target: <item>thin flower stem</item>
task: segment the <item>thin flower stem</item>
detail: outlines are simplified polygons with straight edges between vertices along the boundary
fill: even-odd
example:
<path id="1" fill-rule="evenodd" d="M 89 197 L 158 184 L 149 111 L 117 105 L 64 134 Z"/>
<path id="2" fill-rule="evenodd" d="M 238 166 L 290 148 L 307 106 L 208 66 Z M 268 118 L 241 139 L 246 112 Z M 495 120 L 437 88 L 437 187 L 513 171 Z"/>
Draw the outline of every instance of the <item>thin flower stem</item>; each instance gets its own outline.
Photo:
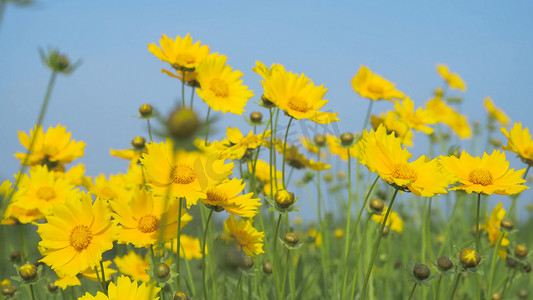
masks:
<path id="1" fill-rule="evenodd" d="M 207 237 L 207 234 L 209 226 L 209 225 L 213 212 L 211 208 L 206 222 L 206 224 L 204 230 L 203 240 L 202 247 L 202 271 L 203 287 L 204 299 L 209 299 L 208 296 L 207 290 L 206 273 L 206 265 L 205 258 L 206 254 L 205 249 Z"/>
<path id="2" fill-rule="evenodd" d="M 478 196 L 477 206 L 476 221 L 476 244 L 475 249 L 479 254 L 480 252 L 481 247 L 480 236 L 479 224 L 480 214 L 481 197 L 481 193 L 479 193 Z"/>
<path id="3" fill-rule="evenodd" d="M 344 252 L 343 259 L 344 266 L 346 266 L 349 257 L 350 235 L 351 210 L 352 194 L 351 167 L 350 148 L 347 148 L 347 158 L 348 180 L 348 203 L 346 219 L 347 219 L 346 224 L 345 233 L 346 231 L 346 236 Z M 342 281 L 340 297 L 342 300 L 344 297 L 344 293 L 347 281 L 347 276 L 343 276 L 343 281 Z"/>
<path id="4" fill-rule="evenodd" d="M 444 239 L 442 243 L 438 253 L 438 257 L 442 256 L 449 234 L 449 231 L 450 233 L 453 218 L 456 211 L 459 203 L 459 199 L 456 199 L 455 203 L 453 207 L 448 221 L 447 224 L 444 235 Z"/>
<path id="5" fill-rule="evenodd" d="M 205 146 L 209 145 L 208 144 L 209 128 L 209 118 L 211 109 L 209 106 L 208 110 L 205 123 L 206 125 L 206 129 Z"/>
<path id="6" fill-rule="evenodd" d="M 183 70 L 182 78 L 181 93 L 182 103 L 182 107 L 184 108 L 186 107 L 185 102 L 185 91 L 184 93 L 185 87 L 185 80 L 186 72 L 187 71 Z"/>
<path id="7" fill-rule="evenodd" d="M 417 285 L 417 283 L 415 283 L 413 287 L 409 296 L 408 300 L 412 299 L 413 296 Z"/>
<path id="8" fill-rule="evenodd" d="M 380 228 L 376 242 L 375 242 L 370 262 L 368 268 L 366 272 L 365 279 L 361 296 L 362 299 L 365 299 L 366 292 L 368 285 L 369 280 L 375 261 L 382 237 L 383 237 L 383 231 L 386 225 L 389 216 L 393 206 L 394 201 L 399 190 L 400 189 L 395 189 L 395 191 L 393 195 Z"/>
<path id="9" fill-rule="evenodd" d="M 499 251 L 501 242 L 502 242 L 504 236 L 504 232 L 502 231 L 501 230 L 495 245 L 494 250 L 492 257 L 490 270 L 488 295 L 492 295 L 492 290 L 494 279 L 494 275 L 496 267 L 497 262 L 497 258 Z"/>
<path id="10" fill-rule="evenodd" d="M 455 293 L 457 289 L 459 282 L 460 279 L 462 274 L 462 270 L 461 272 L 458 272 L 456 277 L 452 286 L 452 289 L 449 297 L 448 298 L 449 300 L 453 300 L 454 298 Z"/>
<path id="11" fill-rule="evenodd" d="M 181 291 L 180 286 L 181 279 L 180 266 L 180 260 L 179 249 L 181 249 L 180 244 L 181 246 L 181 221 L 183 202 L 183 198 L 180 197 L 178 201 L 179 201 L 178 218 L 177 223 L 177 242 L 176 240 L 177 245 L 176 250 L 177 248 L 176 259 L 176 274 L 178 274 L 178 276 L 176 280 L 177 292 Z"/>
<path id="12" fill-rule="evenodd" d="M 107 292 L 106 280 L 105 273 L 102 259 L 100 262 L 100 264 L 102 277 L 102 281 L 105 292 L 106 294 Z"/>
<path id="13" fill-rule="evenodd" d="M 357 246 L 357 251 L 354 256 L 356 259 L 357 266 L 354 270 L 354 275 L 352 281 L 352 286 L 351 297 L 348 299 L 355 299 L 355 289 L 356 285 L 357 273 L 362 273 L 362 268 L 364 267 L 363 265 L 358 263 L 359 261 L 359 257 L 361 254 L 364 243 L 366 236 L 367 231 L 366 229 L 370 220 L 371 220 L 371 214 L 368 214 L 364 223 L 363 228 L 362 234 L 360 238 L 360 242 L 358 248 Z M 347 263 L 345 266 L 345 272 L 347 272 Z M 353 238 L 352 236 L 352 240 L 353 242 Z"/>
<path id="14" fill-rule="evenodd" d="M 151 126 L 150 121 L 149 119 L 145 119 L 147 120 L 147 127 L 150 139 L 150 142 L 154 142 L 153 141 L 151 130 Z"/>
<path id="15" fill-rule="evenodd" d="M 102 291 L 103 292 L 105 293 L 104 285 L 102 281 L 101 280 L 100 273 L 99 275 L 98 267 L 96 266 L 94 267 L 98 282 L 100 283 L 100 287 Z"/>
<path id="16" fill-rule="evenodd" d="M 284 139 L 283 159 L 282 170 L 282 174 L 283 188 L 286 189 L 285 170 L 286 153 L 287 143 L 287 139 L 289 132 L 290 126 L 294 118 L 292 117 L 291 117 L 287 126 L 287 127 Z"/>
<path id="17" fill-rule="evenodd" d="M 435 300 L 439 300 L 440 298 L 440 291 L 441 283 L 443 276 L 442 272 L 439 276 L 439 278 L 437 282 L 436 289 L 435 297 L 434 298 Z"/>
<path id="18" fill-rule="evenodd" d="M 36 300 L 34 293 L 33 284 L 29 284 L 29 286 L 31 294 L 32 300 Z"/>
<path id="19" fill-rule="evenodd" d="M 51 75 L 45 95 L 39 114 L 37 121 L 35 125 L 35 130 L 31 140 L 24 159 L 22 164 L 19 169 L 18 175 L 14 186 L 11 190 L 9 194 L 1 204 L 0 207 L 0 215 L 4 215 L 5 210 L 18 187 L 23 176 L 20 175 L 24 174 L 28 166 L 30 154 L 33 150 L 34 145 L 36 140 L 38 130 L 41 126 L 43 122 L 49 103 L 51 95 L 55 82 L 57 76 L 57 72 L 53 71 Z"/>
<path id="20" fill-rule="evenodd" d="M 504 288 L 501 294 L 502 296 L 502 298 L 503 300 L 506 294 L 507 289 L 509 289 L 511 285 L 514 280 L 514 278 L 516 274 L 516 270 L 513 270 L 512 273 L 512 275 L 507 277 L 506 282 L 505 280 Z"/>
<path id="21" fill-rule="evenodd" d="M 274 234 L 273 241 L 273 250 L 272 248 L 274 259 L 274 271 L 273 269 L 275 284 L 276 284 L 277 294 L 278 298 L 281 299 L 282 297 L 282 292 L 280 289 L 280 284 L 279 280 L 280 272 L 280 265 L 278 260 L 277 241 L 282 218 L 282 214 L 279 214 L 277 223 Z"/>
<path id="22" fill-rule="evenodd" d="M 365 119 L 363 126 L 362 131 L 367 127 L 370 116 L 374 101 L 372 100 L 370 100 L 370 102 L 368 106 L 368 109 L 366 114 Z"/>
<path id="23" fill-rule="evenodd" d="M 242 277 L 242 271 L 239 276 L 239 278 L 233 299 L 234 300 L 238 299 L 238 295 L 240 294 L 239 292 L 241 291 Z M 207 299 L 209 298 L 204 298 Z"/>
<path id="24" fill-rule="evenodd" d="M 192 111 L 193 107 L 193 104 L 195 91 L 196 87 L 193 86 L 192 88 L 190 102 L 190 108 Z"/>
<path id="25" fill-rule="evenodd" d="M 193 280 L 193 278 L 190 267 L 189 261 L 187 257 L 186 253 L 183 247 L 183 245 L 181 245 L 181 251 L 183 252 L 185 264 L 189 281 L 189 285 L 191 290 L 191 297 L 192 297 L 196 294 L 195 287 Z"/>

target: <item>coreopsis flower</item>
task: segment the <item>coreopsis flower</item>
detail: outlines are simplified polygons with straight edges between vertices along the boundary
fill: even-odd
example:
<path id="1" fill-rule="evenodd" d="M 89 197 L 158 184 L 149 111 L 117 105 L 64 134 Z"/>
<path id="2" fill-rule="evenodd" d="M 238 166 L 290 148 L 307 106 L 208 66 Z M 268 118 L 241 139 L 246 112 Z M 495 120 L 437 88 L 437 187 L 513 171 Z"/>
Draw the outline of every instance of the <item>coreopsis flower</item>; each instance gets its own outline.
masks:
<path id="1" fill-rule="evenodd" d="M 273 194 L 277 191 L 276 184 L 276 178 L 277 180 L 277 186 L 282 186 L 281 177 L 282 179 L 282 173 L 273 166 L 266 162 L 261 160 L 257 160 L 255 164 L 255 176 L 263 185 L 264 183 L 263 189 L 263 193 L 268 196 Z M 254 169 L 253 168 L 253 163 L 249 161 L 248 166 L 249 172 L 252 173 Z M 274 186 L 271 185 L 271 173 L 273 181 Z M 270 172 L 271 168 L 272 166 L 272 173 Z"/>
<path id="2" fill-rule="evenodd" d="M 176 78 L 180 80 L 180 81 L 184 80 L 188 85 L 196 87 L 198 86 L 197 75 L 198 77 L 198 72 L 196 71 L 188 71 L 176 70 L 176 74 L 175 74 L 170 71 L 163 69 L 159 70 L 170 77 Z M 185 72 L 185 78 L 184 76 L 183 78 L 184 74 Z"/>
<path id="3" fill-rule="evenodd" d="M 226 164 L 215 155 L 207 155 L 196 151 L 188 152 L 184 150 L 175 151 L 172 140 L 168 139 L 164 142 L 147 144 L 147 153 L 142 156 L 141 160 L 146 172 L 151 178 L 148 184 L 154 191 L 156 195 L 168 195 L 172 197 L 186 197 L 188 207 L 197 203 L 197 199 L 206 197 L 205 193 L 209 187 L 217 184 L 231 175 L 233 167 L 233 163 Z"/>
<path id="4" fill-rule="evenodd" d="M 101 292 L 97 292 L 96 296 L 93 296 L 88 292 L 83 296 L 77 300 L 125 300 L 157 300 L 160 298 L 155 296 L 159 293 L 161 288 L 153 286 L 150 284 L 144 283 L 140 285 L 136 282 L 131 280 L 126 276 L 120 276 L 117 280 L 117 284 L 110 282 L 108 289 L 108 296 Z"/>
<path id="5" fill-rule="evenodd" d="M 134 186 L 129 183 L 125 175 L 123 174 L 110 175 L 108 180 L 104 174 L 102 174 L 94 178 L 94 184 L 90 183 L 88 188 L 91 193 L 96 196 L 102 199 L 109 200 L 119 200 L 129 202 L 130 199 L 134 190 Z"/>
<path id="6" fill-rule="evenodd" d="M 403 220 L 398 213 L 394 211 L 390 211 L 389 216 L 385 225 L 390 227 L 390 230 L 397 231 L 395 232 L 401 233 L 403 232 L 403 228 L 404 222 Z M 381 212 L 372 214 L 371 218 L 375 222 L 379 224 L 382 224 L 387 210 L 388 210 L 388 206 L 384 206 L 383 210 Z"/>
<path id="7" fill-rule="evenodd" d="M 253 96 L 253 92 L 249 90 L 247 86 L 242 85 L 242 79 L 243 73 L 230 67 L 225 63 L 228 57 L 215 53 L 208 56 L 197 68 L 198 73 L 197 80 L 200 86 L 197 90 L 197 94 L 204 102 L 208 104 L 211 109 L 224 113 L 228 112 L 239 115 L 243 114 L 247 101 Z"/>
<path id="8" fill-rule="evenodd" d="M 280 140 L 274 141 L 276 149 L 279 153 L 283 155 L 285 151 L 285 159 L 288 165 L 296 169 L 300 169 L 307 168 L 317 171 L 321 171 L 329 169 L 330 165 L 320 161 L 316 162 L 312 159 L 308 159 L 304 154 L 300 153 L 298 148 L 294 145 L 286 145 L 286 150 L 284 150 L 284 143 Z"/>
<path id="9" fill-rule="evenodd" d="M 40 224 L 37 231 L 41 238 L 39 245 L 47 249 L 47 253 L 41 261 L 52 267 L 52 269 L 66 276 L 73 276 L 86 269 L 96 266 L 102 259 L 102 253 L 113 248 L 113 242 L 116 238 L 118 228 L 114 220 L 112 221 L 108 206 L 104 200 L 97 199 L 93 202 L 91 195 L 83 193 L 80 199 L 76 197 L 69 198 L 64 204 L 60 204 L 52 208 L 51 215 L 47 216 L 48 223 Z"/>
<path id="10" fill-rule="evenodd" d="M 328 124 L 340 120 L 336 117 L 339 113 L 330 113 L 317 110 L 321 108 L 329 101 L 322 98 L 328 90 L 321 86 L 316 86 L 303 74 L 299 75 L 291 72 L 288 72 L 279 67 L 276 71 L 271 72 L 269 77 L 261 81 L 263 87 L 265 92 L 265 96 L 280 109 L 284 111 L 290 116 L 298 120 L 307 119 L 320 124 Z"/>
<path id="11" fill-rule="evenodd" d="M 80 286 L 81 282 L 77 276 L 78 275 L 70 276 L 65 276 L 59 273 L 58 275 L 58 279 L 54 281 L 54 285 L 64 290 L 68 287 L 71 286 Z"/>
<path id="12" fill-rule="evenodd" d="M 202 251 L 199 239 L 191 237 L 185 234 L 180 234 L 180 249 L 181 247 L 180 256 L 182 258 L 186 258 L 187 260 L 196 259 L 202 259 Z M 171 249 L 172 246 L 172 252 L 177 253 L 177 239 L 173 239 L 175 240 L 171 243 L 166 243 L 165 246 L 167 249 Z M 206 254 L 208 253 L 208 249 L 206 248 Z"/>
<path id="13" fill-rule="evenodd" d="M 266 139 L 270 137 L 271 131 L 269 130 L 264 133 L 259 133 L 258 135 L 254 135 L 252 129 L 245 137 L 238 128 L 234 128 L 228 127 L 226 131 L 227 139 L 231 146 L 221 152 L 220 155 L 221 158 L 232 159 L 240 159 L 245 155 L 246 150 L 251 149 L 255 149 L 263 145 L 267 145 Z"/>
<path id="14" fill-rule="evenodd" d="M 110 154 L 113 156 L 124 159 L 130 161 L 130 166 L 138 164 L 140 158 L 145 151 L 140 151 L 132 149 L 128 149 L 120 150 L 110 149 Z"/>
<path id="15" fill-rule="evenodd" d="M 338 155 L 342 160 L 347 161 L 348 159 L 348 150 L 346 149 L 350 149 L 350 156 L 354 158 L 357 158 L 359 149 L 356 145 L 358 145 L 355 143 L 350 146 L 344 146 L 341 144 L 341 140 L 336 136 L 328 135 L 326 135 L 326 141 L 328 145 L 329 152 L 335 155 Z"/>
<path id="16" fill-rule="evenodd" d="M 359 143 L 360 151 L 360 163 L 364 165 L 372 172 L 376 172 L 383 180 L 397 188 L 404 191 L 410 191 L 419 196 L 424 197 L 431 197 L 436 194 L 443 194 L 447 193 L 446 188 L 449 184 L 456 181 L 451 174 L 441 168 L 437 160 L 426 161 L 426 157 L 422 156 L 413 162 L 408 162 L 412 155 L 406 149 L 402 149 L 400 139 L 396 138 L 393 134 L 387 134 L 386 130 L 384 126 L 380 126 L 376 131 L 372 130 L 370 132 L 364 131 L 362 139 Z"/>
<path id="17" fill-rule="evenodd" d="M 113 261 L 119 270 L 122 274 L 130 276 L 134 281 L 150 282 L 150 277 L 147 272 L 150 267 L 148 261 L 131 249 L 126 255 L 119 257 L 120 256 L 115 257 Z"/>
<path id="18" fill-rule="evenodd" d="M 253 71 L 258 74 L 264 79 L 266 80 L 270 78 L 271 77 L 273 72 L 281 71 L 279 72 L 285 72 L 283 65 L 279 64 L 272 64 L 270 68 L 267 68 L 262 62 L 258 61 L 256 61 L 256 66 L 251 68 Z"/>
<path id="19" fill-rule="evenodd" d="M 521 183 L 527 182 L 521 178 L 526 169 L 516 171 L 513 169 L 509 169 L 509 162 L 506 160 L 505 154 L 497 149 L 490 154 L 484 153 L 482 157 L 473 157 L 463 150 L 459 158 L 454 156 L 440 156 L 440 162 L 443 167 L 456 176 L 462 184 L 451 189 L 452 190 L 463 190 L 469 193 L 482 193 L 488 195 L 494 194 L 506 195 L 517 194 L 529 188 Z"/>
<path id="20" fill-rule="evenodd" d="M 487 220 L 483 226 L 483 230 L 487 231 L 489 241 L 491 246 L 496 244 L 497 241 L 501 232 L 501 222 L 504 218 L 506 214 L 506 210 L 502 208 L 502 203 L 498 203 L 491 213 L 490 218 L 487 214 Z M 508 235 L 505 233 L 500 245 L 499 254 L 502 258 L 506 258 L 506 252 L 505 248 L 510 244 L 510 241 L 504 236 Z"/>
<path id="21" fill-rule="evenodd" d="M 501 128 L 501 132 L 508 138 L 507 145 L 502 147 L 505 150 L 511 151 L 517 154 L 520 159 L 524 162 L 529 165 L 533 165 L 533 140 L 528 128 L 526 127 L 522 129 L 522 123 L 515 123 L 512 129 L 508 132 L 506 128 Z"/>
<path id="22" fill-rule="evenodd" d="M 206 192 L 207 197 L 204 199 L 200 198 L 200 201 L 205 204 L 216 208 L 225 210 L 232 214 L 248 218 L 253 218 L 258 212 L 258 208 L 261 204 L 259 198 L 252 198 L 254 193 L 241 194 L 246 185 L 242 179 L 233 178 L 233 179 L 221 183 L 208 189 Z"/>
<path id="23" fill-rule="evenodd" d="M 399 120 L 404 122 L 409 128 L 417 131 L 421 131 L 427 134 L 432 134 L 434 130 L 426 124 L 433 124 L 437 121 L 426 111 L 422 107 L 418 107 L 415 112 L 414 102 L 407 97 L 402 101 L 395 101 L 395 109 L 398 116 Z"/>
<path id="24" fill-rule="evenodd" d="M 447 65 L 439 64 L 437 66 L 437 70 L 441 77 L 446 81 L 450 88 L 454 89 L 458 89 L 462 91 L 466 91 L 466 85 L 459 75 L 457 73 L 453 73 L 449 72 L 449 69 Z"/>
<path id="25" fill-rule="evenodd" d="M 466 116 L 460 114 L 452 108 L 445 103 L 440 97 L 436 97 L 426 102 L 426 110 L 431 116 L 435 120 L 443 123 L 450 127 L 457 135 L 458 137 L 463 139 L 471 137 L 472 131 L 468 123 Z"/>
<path id="26" fill-rule="evenodd" d="M 372 73 L 368 67 L 362 65 L 355 76 L 352 78 L 351 83 L 352 87 L 361 97 L 370 99 L 375 101 L 378 100 L 387 100 L 391 101 L 397 99 L 402 99 L 406 96 L 404 94 L 395 88 L 395 84 L 392 83 L 378 75 Z"/>
<path id="27" fill-rule="evenodd" d="M 489 118 L 495 119 L 496 120 L 503 125 L 508 125 L 511 121 L 509 117 L 499 108 L 495 106 L 491 98 L 487 96 L 484 100 L 484 105 L 489 115 Z"/>
<path id="28" fill-rule="evenodd" d="M 8 205 L 0 223 L 1 224 L 12 225 L 18 222 L 24 224 L 34 222 L 34 221 L 43 219 L 46 217 L 37 209 L 27 209 L 23 207 L 23 203 L 17 203 L 18 193 L 14 193 L 12 197 L 9 205 Z M 12 184 L 9 180 L 5 180 L 0 186 L 0 200 L 4 201 L 13 190 Z"/>
<path id="29" fill-rule="evenodd" d="M 66 170 L 58 170 L 58 168 L 57 167 L 50 171 L 53 171 L 56 178 L 57 179 L 59 178 L 66 179 L 72 184 L 75 186 L 82 186 L 84 182 L 85 166 L 84 164 L 77 164 L 79 165 L 72 166 L 70 169 Z"/>
<path id="30" fill-rule="evenodd" d="M 59 124 L 55 127 L 49 127 L 45 134 L 41 126 L 30 131 L 29 135 L 24 132 L 18 131 L 19 140 L 26 149 L 29 149 L 31 142 L 35 134 L 35 140 L 32 151 L 29 154 L 28 160 L 27 164 L 31 166 L 45 164 L 51 169 L 61 165 L 67 164 L 71 162 L 75 159 L 83 156 L 84 154 L 85 142 L 79 141 L 71 140 L 71 133 L 66 131 L 66 128 Z M 15 156 L 19 160 L 24 161 L 26 157 L 26 153 L 16 153 Z"/>
<path id="31" fill-rule="evenodd" d="M 209 47 L 206 45 L 201 46 L 200 40 L 193 44 L 189 33 L 182 39 L 179 35 L 174 39 L 168 38 L 164 33 L 159 41 L 161 48 L 160 48 L 154 43 L 148 45 L 148 50 L 162 61 L 169 63 L 174 68 L 178 70 L 186 70 L 187 72 L 194 71 L 198 66 L 209 54 Z"/>
<path id="32" fill-rule="evenodd" d="M 307 231 L 307 235 L 313 240 L 314 240 L 314 246 L 319 247 L 323 246 L 322 245 L 322 235 L 316 228 L 312 228 Z"/>
<path id="33" fill-rule="evenodd" d="M 259 254 L 264 253 L 263 244 L 264 232 L 258 232 L 252 225 L 252 221 L 245 219 L 236 220 L 234 216 L 230 215 L 228 219 L 225 220 L 224 225 L 224 231 L 229 235 L 222 237 L 225 239 L 231 241 L 235 241 L 240 248 L 248 255 L 254 257 Z"/>
<path id="34" fill-rule="evenodd" d="M 394 111 L 391 110 L 384 114 L 382 114 L 378 117 L 374 115 L 371 116 L 370 122 L 373 128 L 376 129 L 382 124 L 387 130 L 388 134 L 394 132 L 396 137 L 400 138 L 402 144 L 409 147 L 413 146 L 413 139 L 414 135 L 407 124 L 404 122 L 399 120 L 398 114 Z"/>
<path id="35" fill-rule="evenodd" d="M 157 197 L 153 193 L 142 188 L 135 191 L 131 200 L 131 204 L 118 200 L 111 201 L 110 204 L 113 211 L 112 216 L 121 224 L 117 242 L 126 244 L 130 243 L 137 247 L 145 247 L 156 244 L 161 234 L 163 242 L 170 241 L 173 237 L 177 235 L 179 203 L 180 201 L 173 199 L 170 201 L 166 201 L 161 197 Z M 187 224 L 192 218 L 183 208 L 181 218 L 181 228 Z M 164 233 L 160 233 L 161 228 L 164 228 Z M 164 202 L 168 202 L 166 208 Z M 165 223 L 161 223 L 164 219 Z"/>
<path id="36" fill-rule="evenodd" d="M 48 171 L 47 166 L 35 166 L 29 170 L 29 175 L 23 173 L 19 186 L 19 190 L 16 197 L 13 202 L 16 205 L 22 207 L 27 210 L 32 210 L 36 209 L 44 215 L 48 215 L 54 206 L 63 203 L 69 198 L 76 198 L 78 191 L 69 180 L 55 177 L 54 172 Z"/>
<path id="37" fill-rule="evenodd" d="M 66 276 L 60 273 L 57 273 L 59 278 L 53 283 L 64 290 L 69 286 L 77 286 L 82 284 L 77 276 Z M 98 282 L 99 280 L 95 268 L 88 268 L 81 272 L 82 276 L 90 280 Z M 118 272 L 116 269 L 110 268 L 112 261 L 108 260 L 103 262 L 104 269 L 104 273 L 110 277 Z M 99 276 L 102 269 L 98 267 Z"/>

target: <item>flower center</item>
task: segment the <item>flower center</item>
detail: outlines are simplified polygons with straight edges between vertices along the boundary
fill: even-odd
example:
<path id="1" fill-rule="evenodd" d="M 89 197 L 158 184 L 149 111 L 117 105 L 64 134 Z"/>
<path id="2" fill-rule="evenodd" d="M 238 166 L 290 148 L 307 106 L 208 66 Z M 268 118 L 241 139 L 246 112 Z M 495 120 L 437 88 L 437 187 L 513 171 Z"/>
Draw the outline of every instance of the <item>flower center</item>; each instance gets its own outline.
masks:
<path id="1" fill-rule="evenodd" d="M 211 188 L 206 192 L 207 198 L 209 201 L 217 203 L 227 203 L 228 198 L 227 197 L 225 193 L 221 190 L 216 188 Z"/>
<path id="2" fill-rule="evenodd" d="M 144 233 L 150 233 L 156 231 L 159 227 L 159 218 L 153 215 L 144 215 L 139 219 L 138 226 L 139 231 L 143 232 Z"/>
<path id="3" fill-rule="evenodd" d="M 70 235 L 70 244 L 78 251 L 80 251 L 86 249 L 89 245 L 93 237 L 93 235 L 90 230 L 88 226 L 82 225 L 78 225 L 76 226 L 75 226 Z"/>
<path id="4" fill-rule="evenodd" d="M 227 83 L 223 80 L 216 78 L 215 78 L 211 80 L 210 85 L 210 89 L 217 97 L 221 97 L 225 98 L 229 96 L 229 89 Z"/>
<path id="5" fill-rule="evenodd" d="M 401 163 L 397 163 L 399 164 L 394 164 L 392 173 L 392 177 L 394 178 L 407 180 L 416 181 L 417 177 L 417 172 L 411 167 L 407 164 Z"/>
<path id="6" fill-rule="evenodd" d="M 384 91 L 382 86 L 377 84 L 371 83 L 370 83 L 367 88 L 369 91 L 375 94 L 382 94 L 383 92 Z"/>
<path id="7" fill-rule="evenodd" d="M 43 186 L 45 187 L 40 187 L 37 192 L 37 197 L 42 200 L 48 201 L 56 197 L 55 191 L 51 188 L 47 186 Z"/>
<path id="8" fill-rule="evenodd" d="M 188 184 L 192 182 L 196 179 L 196 175 L 194 171 L 190 166 L 183 164 L 179 164 L 173 168 L 172 169 L 170 175 L 170 177 L 173 182 L 177 184 Z"/>
<path id="9" fill-rule="evenodd" d="M 176 56 L 176 61 L 181 62 L 179 63 L 190 64 L 194 64 L 196 61 L 195 57 L 192 55 L 185 53 L 181 53 Z"/>
<path id="10" fill-rule="evenodd" d="M 307 104 L 305 100 L 301 98 L 296 96 L 297 97 L 292 97 L 288 100 L 287 104 L 290 109 L 300 112 L 304 113 L 308 111 L 309 109 Z"/>
<path id="11" fill-rule="evenodd" d="M 493 178 L 491 172 L 485 169 L 477 168 L 470 172 L 468 179 L 473 183 L 475 184 L 479 184 L 484 186 L 491 185 L 493 182 Z"/>

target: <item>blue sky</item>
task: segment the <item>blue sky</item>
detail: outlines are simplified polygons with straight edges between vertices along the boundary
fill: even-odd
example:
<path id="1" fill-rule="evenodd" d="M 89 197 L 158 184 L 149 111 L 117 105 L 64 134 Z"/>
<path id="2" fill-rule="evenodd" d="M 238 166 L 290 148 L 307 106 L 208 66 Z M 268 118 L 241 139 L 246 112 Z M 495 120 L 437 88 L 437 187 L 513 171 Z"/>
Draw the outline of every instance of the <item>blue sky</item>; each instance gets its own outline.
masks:
<path id="1" fill-rule="evenodd" d="M 37 1 L 35 5 L 21 8 L 8 4 L 0 27 L 0 137 L 2 141 L 0 177 L 10 179 L 19 167 L 12 154 L 22 150 L 16 134 L 17 130 L 28 131 L 35 122 L 50 73 L 40 62 L 37 48 L 51 46 L 65 52 L 72 60 L 83 59 L 83 64 L 73 75 L 58 78 L 44 126 L 66 125 L 74 139 L 86 141 L 87 145 L 83 162 L 87 167 L 87 175 L 110 174 L 125 171 L 128 162 L 109 156 L 109 148 L 125 149 L 134 135 L 147 135 L 145 123 L 133 117 L 142 103 L 151 103 L 165 115 L 178 99 L 179 84 L 158 71 L 167 66 L 147 51 L 147 43 L 158 42 L 163 33 L 173 37 L 190 33 L 194 39 L 210 46 L 211 52 L 225 53 L 231 66 L 244 72 L 243 80 L 255 93 L 257 99 L 262 93 L 259 76 L 250 70 L 258 59 L 266 64 L 279 63 L 298 73 L 304 73 L 317 84 L 324 84 L 328 89 L 326 110 L 339 112 L 339 128 L 340 132 L 360 130 L 368 102 L 354 94 L 349 82 L 362 64 L 393 82 L 419 106 L 423 105 L 442 82 L 435 70 L 436 63 L 445 63 L 465 80 L 468 87 L 463 108 L 470 120 L 485 120 L 482 98 L 489 96 L 515 121 L 520 121 L 527 127 L 532 127 L 530 97 L 533 44 L 533 20 L 530 16 L 533 6 L 532 1 L 514 1 L 510 4 L 493 1 L 369 1 L 357 3 L 346 1 L 216 1 L 200 3 L 196 1 L 139 1 Z M 219 128 L 245 124 L 239 116 L 227 115 L 220 120 Z M 374 112 L 392 109 L 391 103 L 377 103 Z M 258 109 L 251 101 L 246 114 Z M 199 112 L 203 117 L 206 105 L 199 104 Z M 512 161 L 512 167 L 523 168 L 518 161 Z"/>

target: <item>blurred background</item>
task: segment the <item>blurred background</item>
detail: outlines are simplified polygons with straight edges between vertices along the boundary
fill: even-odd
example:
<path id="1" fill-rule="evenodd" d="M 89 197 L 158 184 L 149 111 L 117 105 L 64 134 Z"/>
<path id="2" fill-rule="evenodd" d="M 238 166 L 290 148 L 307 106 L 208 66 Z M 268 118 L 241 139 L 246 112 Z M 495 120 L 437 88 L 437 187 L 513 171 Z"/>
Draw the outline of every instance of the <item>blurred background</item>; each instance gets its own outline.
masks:
<path id="1" fill-rule="evenodd" d="M 447 64 L 452 72 L 459 73 L 468 86 L 465 94 L 453 90 L 450 95 L 463 96 L 462 112 L 468 115 L 469 122 L 487 122 L 482 98 L 489 96 L 514 121 L 532 128 L 530 89 L 532 85 L 533 54 L 533 1 L 515 1 L 508 3 L 493 1 L 448 1 L 440 3 L 383 1 L 362 3 L 321 1 L 214 1 L 202 3 L 195 1 L 135 1 L 52 1 L 36 0 L 31 6 L 16 6 L 8 1 L 4 8 L 0 28 L 0 179 L 12 179 L 20 166 L 13 154 L 24 150 L 18 139 L 17 131 L 29 131 L 35 123 L 51 72 L 40 61 L 38 49 L 52 47 L 68 55 L 71 61 L 82 60 L 82 65 L 70 76 L 59 75 L 44 123 L 44 128 L 62 123 L 72 134 L 72 138 L 86 142 L 85 155 L 80 161 L 86 165 L 86 176 L 126 172 L 128 162 L 111 156 L 108 149 L 129 149 L 131 139 L 137 135 L 148 137 L 145 121 L 135 118 L 139 105 L 150 102 L 164 117 L 180 101 L 181 83 L 161 73 L 160 69 L 169 67 L 147 51 L 147 43 L 158 43 L 163 33 L 172 38 L 190 33 L 194 40 L 210 46 L 210 51 L 228 55 L 228 64 L 244 73 L 243 81 L 256 94 L 246 108 L 245 116 L 256 110 L 268 113 L 256 104 L 262 93 L 260 77 L 251 70 L 257 60 L 269 65 L 280 62 L 289 70 L 307 75 L 317 85 L 324 84 L 327 89 L 325 111 L 339 112 L 340 121 L 326 129 L 334 133 L 361 131 L 368 103 L 353 91 L 350 81 L 361 65 L 366 65 L 374 72 L 388 79 L 420 106 L 433 96 L 433 90 L 445 84 L 436 71 L 436 63 Z M 251 130 L 240 115 L 214 113 L 218 118 L 212 138 L 222 138 L 227 126 L 238 126 L 243 132 Z M 312 124 L 302 122 L 291 129 L 291 139 L 299 135 L 314 135 Z M 418 155 L 427 151 L 427 137 L 419 135 L 410 151 Z M 391 102 L 379 102 L 374 105 L 373 112 L 377 113 L 394 108 Z M 206 116 L 207 106 L 196 97 L 195 107 L 202 119 Z M 512 167 L 520 169 L 525 166 L 509 152 Z M 526 191 L 522 198 L 531 201 L 532 191 Z M 495 136 L 506 142 L 498 130 Z M 511 202 L 503 200 L 507 209 Z M 468 150 L 469 142 L 462 145 Z"/>

